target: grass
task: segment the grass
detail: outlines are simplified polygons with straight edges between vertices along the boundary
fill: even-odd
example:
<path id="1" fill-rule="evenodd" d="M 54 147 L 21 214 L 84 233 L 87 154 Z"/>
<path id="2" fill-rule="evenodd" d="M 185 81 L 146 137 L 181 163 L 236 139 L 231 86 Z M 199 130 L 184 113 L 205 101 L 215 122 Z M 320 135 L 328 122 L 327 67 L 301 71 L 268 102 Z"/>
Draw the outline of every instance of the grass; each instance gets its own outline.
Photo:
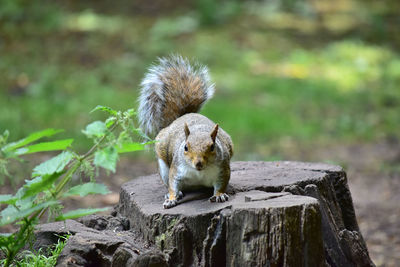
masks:
<path id="1" fill-rule="evenodd" d="M 378 22 L 379 16 L 391 10 L 387 7 L 347 0 L 334 5 L 325 0 L 314 6 L 306 2 L 297 6 L 278 6 L 249 2 L 239 13 L 235 2 L 232 14 L 219 21 L 207 20 L 207 6 L 181 11 L 166 12 L 159 16 L 112 11 L 108 13 L 89 9 L 85 6 L 47 5 L 45 12 L 49 18 L 43 21 L 35 17 L 6 24 L 3 28 L 3 41 L 0 47 L 0 132 L 8 128 L 15 140 L 33 131 L 47 127 L 64 128 L 66 136 L 77 138 L 75 145 L 83 150 L 89 146 L 80 129 L 97 116 L 87 113 L 98 104 L 123 109 L 137 106 L 136 101 L 140 80 L 148 67 L 156 58 L 174 52 L 197 60 L 208 65 L 217 88 L 215 98 L 206 105 L 202 113 L 219 123 L 234 139 L 238 159 L 253 155 L 257 158 L 281 157 L 274 152 L 289 143 L 296 146 L 341 142 L 368 142 L 383 138 L 399 138 L 400 108 L 400 56 L 397 49 L 398 40 L 386 38 L 395 28 Z M 210 19 L 222 15 L 212 13 Z M 37 12 L 36 6 L 32 4 L 31 8 Z"/>

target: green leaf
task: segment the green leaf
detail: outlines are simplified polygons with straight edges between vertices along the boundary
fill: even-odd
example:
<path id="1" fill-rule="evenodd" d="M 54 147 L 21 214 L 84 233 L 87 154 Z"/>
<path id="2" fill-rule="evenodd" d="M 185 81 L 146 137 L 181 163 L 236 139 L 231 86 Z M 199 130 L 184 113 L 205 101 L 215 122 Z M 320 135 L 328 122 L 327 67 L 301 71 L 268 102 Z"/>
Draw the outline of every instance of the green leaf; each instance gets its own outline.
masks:
<path id="1" fill-rule="evenodd" d="M 18 199 L 16 203 L 16 206 L 20 209 L 26 209 L 31 207 L 36 204 L 33 202 L 35 201 L 37 197 L 35 194 L 35 196 L 25 197 L 24 199 L 24 196 L 26 192 L 26 188 L 23 186 L 21 186 L 15 195 Z"/>
<path id="2" fill-rule="evenodd" d="M 18 213 L 19 210 L 15 207 L 12 205 L 10 205 L 8 206 L 0 212 L 1 219 L 0 220 L 0 226 L 6 224 L 10 223 L 14 221 L 13 219 L 16 215 L 14 214 Z"/>
<path id="3" fill-rule="evenodd" d="M 116 164 L 118 159 L 118 153 L 116 148 L 114 147 L 106 147 L 106 148 L 99 150 L 95 152 L 94 163 L 97 167 L 98 166 L 102 167 L 113 172 L 115 172 L 116 168 Z"/>
<path id="4" fill-rule="evenodd" d="M 145 143 L 124 143 L 120 144 L 117 148 L 118 153 L 124 153 L 136 151 L 143 150 L 145 147 L 145 145 L 150 143 L 152 142 L 149 142 Z"/>
<path id="5" fill-rule="evenodd" d="M 136 128 L 132 127 L 130 130 L 135 133 L 142 137 L 143 139 L 147 140 L 151 140 L 151 138 L 146 135 L 140 128 Z M 150 143 L 153 141 L 148 142 Z"/>
<path id="6" fill-rule="evenodd" d="M 6 225 L 12 223 L 30 215 L 31 214 L 40 210 L 59 203 L 60 202 L 56 201 L 52 200 L 52 201 L 43 202 L 33 206 L 33 207 L 26 209 L 21 209 L 19 210 L 12 206 L 9 206 L 0 213 L 1 217 L 0 222 L 0 226 Z"/>
<path id="7" fill-rule="evenodd" d="M 46 175 L 37 177 L 35 179 L 28 181 L 27 182 L 24 186 L 26 190 L 22 198 L 24 198 L 35 195 L 48 189 L 52 187 L 54 183 L 63 173 L 62 172 L 60 173 L 54 173 L 50 175 Z"/>
<path id="8" fill-rule="evenodd" d="M 36 166 L 33 170 L 32 177 L 34 177 L 42 175 L 49 175 L 55 173 L 61 172 L 69 162 L 73 159 L 74 155 L 74 154 L 68 151 L 64 151 L 58 155 Z"/>
<path id="9" fill-rule="evenodd" d="M 50 128 L 37 132 L 35 132 L 24 138 L 18 141 L 9 144 L 2 148 L 2 150 L 6 152 L 9 151 L 14 150 L 18 148 L 26 145 L 40 139 L 44 137 L 48 137 L 61 132 L 64 130 Z"/>
<path id="10" fill-rule="evenodd" d="M 113 116 L 111 117 L 109 117 L 105 122 L 107 128 L 110 128 L 113 124 L 114 126 L 114 124 L 117 120 L 117 118 Z"/>
<path id="11" fill-rule="evenodd" d="M 107 130 L 107 128 L 104 122 L 100 121 L 95 121 L 88 125 L 87 125 L 86 129 L 82 131 L 84 134 L 90 138 L 95 137 L 103 137 Z"/>
<path id="12" fill-rule="evenodd" d="M 74 140 L 75 139 L 63 139 L 65 140 L 60 140 L 49 142 L 44 142 L 25 147 L 21 148 L 16 151 L 16 155 L 21 155 L 34 153 L 39 152 L 50 151 L 63 150 L 70 146 Z"/>
<path id="13" fill-rule="evenodd" d="M 87 183 L 75 186 L 69 189 L 63 196 L 66 197 L 74 195 L 78 195 L 82 197 L 85 196 L 89 194 L 102 194 L 104 195 L 110 193 L 110 192 L 107 187 L 103 184 L 102 184 L 91 182 Z"/>
<path id="14" fill-rule="evenodd" d="M 95 111 L 99 110 L 107 112 L 112 115 L 116 116 L 117 115 L 117 111 L 111 108 L 106 106 L 99 105 L 97 106 L 91 111 L 89 112 L 91 113 Z"/>
<path id="15" fill-rule="evenodd" d="M 3 204 L 15 204 L 18 198 L 12 195 L 8 194 L 4 195 L 0 195 L 0 203 Z"/>
<path id="16" fill-rule="evenodd" d="M 62 215 L 58 216 L 55 220 L 57 221 L 69 219 L 75 219 L 84 216 L 99 212 L 102 212 L 107 210 L 110 208 L 106 207 L 108 208 L 98 208 L 78 209 L 70 211 Z"/>
<path id="17" fill-rule="evenodd" d="M 4 247 L 3 248 L 7 246 L 11 241 L 12 243 L 13 234 L 11 233 L 0 233 L 0 247 Z"/>
<path id="18" fill-rule="evenodd" d="M 9 136 L 9 131 L 7 130 L 5 130 L 3 134 L 0 134 L 0 146 L 2 146 L 6 144 Z"/>
<path id="19" fill-rule="evenodd" d="M 129 109 L 125 111 L 124 114 L 124 115 L 128 117 L 132 117 L 137 114 L 134 109 Z"/>

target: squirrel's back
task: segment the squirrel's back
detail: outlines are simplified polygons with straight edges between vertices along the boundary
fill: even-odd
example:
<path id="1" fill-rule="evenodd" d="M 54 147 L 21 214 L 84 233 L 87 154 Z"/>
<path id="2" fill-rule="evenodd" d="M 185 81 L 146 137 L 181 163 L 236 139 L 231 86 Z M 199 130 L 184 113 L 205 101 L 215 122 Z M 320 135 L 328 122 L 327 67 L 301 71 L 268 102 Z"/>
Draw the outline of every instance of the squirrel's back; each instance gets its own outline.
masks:
<path id="1" fill-rule="evenodd" d="M 155 136 L 162 129 L 166 127 L 178 118 L 185 114 L 198 112 L 204 103 L 211 98 L 214 92 L 214 85 L 211 83 L 207 68 L 197 63 L 191 65 L 188 60 L 179 56 L 172 56 L 165 58 L 159 58 L 158 64 L 151 67 L 141 83 L 141 91 L 139 99 L 139 108 L 138 112 L 139 122 L 144 132 L 150 136 Z"/>

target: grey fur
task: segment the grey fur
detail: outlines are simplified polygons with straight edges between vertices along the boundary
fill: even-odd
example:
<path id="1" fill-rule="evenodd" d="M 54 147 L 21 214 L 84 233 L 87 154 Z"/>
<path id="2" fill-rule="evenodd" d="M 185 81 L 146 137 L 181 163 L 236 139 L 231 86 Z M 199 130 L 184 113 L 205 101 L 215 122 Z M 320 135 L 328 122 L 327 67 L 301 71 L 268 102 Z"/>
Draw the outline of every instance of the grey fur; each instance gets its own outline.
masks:
<path id="1" fill-rule="evenodd" d="M 200 89 L 203 91 L 203 99 L 201 99 L 201 103 L 197 110 L 199 110 L 205 102 L 213 96 L 215 89 L 208 72 L 208 68 L 198 63 L 191 64 L 187 59 L 177 55 L 173 55 L 168 57 L 159 58 L 157 64 L 152 66 L 147 73 L 141 83 L 141 90 L 139 100 L 138 116 L 140 125 L 142 129 L 148 136 L 153 137 L 162 129 L 168 126 L 170 122 L 166 122 L 163 117 L 164 109 L 171 105 L 173 103 L 167 103 L 164 95 L 167 89 L 162 80 L 171 68 L 180 70 L 190 77 L 196 77 L 200 78 L 202 85 Z M 186 113 L 185 107 L 182 107 L 180 111 L 176 113 L 176 117 L 175 119 Z"/>

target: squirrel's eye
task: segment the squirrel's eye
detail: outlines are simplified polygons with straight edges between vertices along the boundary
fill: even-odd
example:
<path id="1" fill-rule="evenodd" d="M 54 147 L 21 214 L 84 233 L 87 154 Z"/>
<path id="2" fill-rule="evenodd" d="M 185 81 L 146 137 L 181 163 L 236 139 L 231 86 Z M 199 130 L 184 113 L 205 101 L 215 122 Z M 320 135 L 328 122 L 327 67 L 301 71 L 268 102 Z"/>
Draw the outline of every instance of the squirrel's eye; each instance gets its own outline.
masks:
<path id="1" fill-rule="evenodd" d="M 188 149 L 187 145 L 185 145 L 184 149 L 187 153 Z"/>
<path id="2" fill-rule="evenodd" d="M 213 143 L 210 147 L 210 151 L 214 151 L 214 145 Z"/>

